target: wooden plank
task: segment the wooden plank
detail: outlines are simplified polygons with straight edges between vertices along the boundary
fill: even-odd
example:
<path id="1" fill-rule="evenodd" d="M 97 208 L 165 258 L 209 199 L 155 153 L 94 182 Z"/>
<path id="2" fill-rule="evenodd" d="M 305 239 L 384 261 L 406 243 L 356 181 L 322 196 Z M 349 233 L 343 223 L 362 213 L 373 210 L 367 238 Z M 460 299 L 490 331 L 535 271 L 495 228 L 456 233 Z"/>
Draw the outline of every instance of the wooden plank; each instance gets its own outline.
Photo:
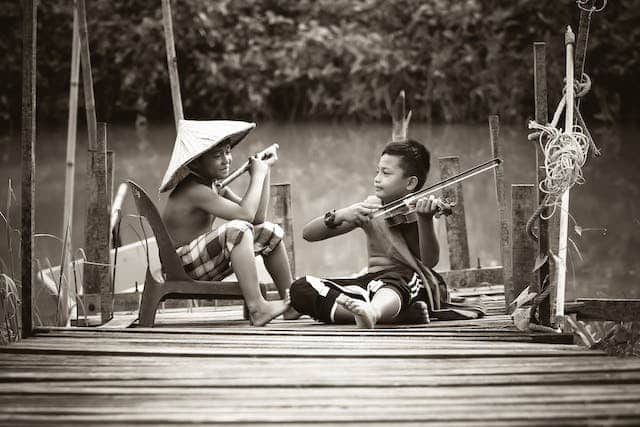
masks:
<path id="1" fill-rule="evenodd" d="M 439 272 L 449 286 L 453 288 L 475 288 L 479 286 L 501 284 L 503 283 L 503 267 L 486 267 L 482 268 L 472 268 Z M 502 292 L 504 292 L 504 288 L 502 288 Z"/>
<path id="2" fill-rule="evenodd" d="M 502 283 L 507 288 L 512 289 L 511 262 L 511 249 L 510 224 L 508 216 L 509 210 L 506 195 L 503 162 L 494 169 L 494 182 L 495 184 L 499 226 L 500 231 L 499 242 L 501 258 L 503 268 L 501 281 L 492 283 Z M 504 156 L 500 136 L 499 115 L 490 115 L 488 120 L 489 124 L 491 148 L 493 158 L 497 158 L 504 159 Z"/>
<path id="3" fill-rule="evenodd" d="M 270 192 L 269 213 L 268 218 L 273 222 L 280 225 L 284 231 L 284 242 L 291 269 L 292 276 L 295 277 L 295 256 L 293 226 L 293 214 L 291 204 L 291 184 L 272 184 L 270 188 Z"/>
<path id="4" fill-rule="evenodd" d="M 21 141 L 22 166 L 21 203 L 22 216 L 21 223 L 21 295 L 22 299 L 21 326 L 22 334 L 24 338 L 31 336 L 33 327 L 32 310 L 32 284 L 34 283 L 35 275 L 33 258 L 35 222 L 35 155 L 36 133 L 36 89 L 37 7 L 36 2 L 32 0 L 24 0 L 22 4 L 23 26 L 22 51 L 22 118 Z"/>
<path id="5" fill-rule="evenodd" d="M 507 307 L 526 287 L 535 284 L 533 269 L 535 263 L 536 253 L 535 243 L 528 235 L 526 231 L 526 224 L 528 220 L 533 213 L 535 200 L 535 185 L 524 184 L 522 185 L 512 185 L 512 193 L 511 197 L 512 203 L 512 227 L 511 231 L 512 245 L 512 271 L 513 285 L 511 289 L 505 288 L 505 298 Z"/>
<path id="6" fill-rule="evenodd" d="M 88 178 L 87 182 L 89 197 L 87 208 L 87 218 L 85 232 L 85 252 L 89 263 L 83 263 L 84 274 L 83 292 L 88 316 L 94 314 L 100 309 L 103 324 L 111 318 L 113 310 L 113 303 L 111 295 L 110 252 L 110 212 L 108 208 L 106 161 L 106 123 L 98 123 L 97 151 L 90 151 L 88 159 Z M 89 310 L 93 306 L 95 311 Z"/>
<path id="7" fill-rule="evenodd" d="M 539 124 L 544 124 L 548 123 L 548 107 L 547 88 L 546 65 L 546 46 L 544 42 L 534 42 L 534 83 L 535 105 L 535 119 Z M 537 222 L 538 226 L 538 256 L 543 257 L 547 256 L 550 248 L 549 221 L 542 219 L 548 217 L 548 209 L 544 208 L 541 212 L 540 217 Z M 544 325 L 549 326 L 551 322 L 551 302 L 550 298 L 546 298 L 540 305 L 538 311 L 540 323 Z M 538 270 L 537 277 L 537 292 L 541 292 L 550 277 L 549 274 L 549 262 L 545 261 Z M 538 183 L 545 179 L 544 156 L 540 150 L 536 148 L 536 171 Z M 545 197 L 544 193 L 538 190 L 536 199 L 538 206 Z M 560 227 L 556 219 L 551 226 Z"/>
<path id="8" fill-rule="evenodd" d="M 464 204 L 462 186 L 462 182 L 453 186 L 447 188 L 442 191 L 442 198 L 457 202 L 451 215 L 445 217 L 445 221 L 449 251 L 450 263 L 450 270 L 457 270 L 465 269 L 470 267 L 469 253 Z M 439 158 L 441 180 L 443 180 L 460 173 L 460 163 L 458 157 L 453 156 Z"/>
<path id="9" fill-rule="evenodd" d="M 576 310 L 578 320 L 604 320 L 625 322 L 628 321 L 640 321 L 640 299 L 606 299 L 584 298 L 580 298 L 576 300 L 580 305 Z"/>

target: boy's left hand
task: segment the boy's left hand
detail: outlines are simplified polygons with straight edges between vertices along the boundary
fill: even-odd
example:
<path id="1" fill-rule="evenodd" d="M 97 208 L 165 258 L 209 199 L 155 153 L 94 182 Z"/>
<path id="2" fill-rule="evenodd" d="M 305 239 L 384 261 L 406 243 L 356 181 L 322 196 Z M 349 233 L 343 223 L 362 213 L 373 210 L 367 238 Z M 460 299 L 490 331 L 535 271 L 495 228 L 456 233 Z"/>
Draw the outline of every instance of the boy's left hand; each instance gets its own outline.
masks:
<path id="1" fill-rule="evenodd" d="M 416 213 L 421 216 L 431 219 L 431 218 L 440 216 L 439 213 L 442 213 L 446 208 L 450 209 L 449 205 L 433 195 L 429 195 L 419 199 L 416 202 Z"/>
<path id="2" fill-rule="evenodd" d="M 275 144 L 267 148 L 264 153 L 263 160 L 268 166 L 273 166 L 271 165 L 275 164 L 278 159 L 277 148 Z"/>

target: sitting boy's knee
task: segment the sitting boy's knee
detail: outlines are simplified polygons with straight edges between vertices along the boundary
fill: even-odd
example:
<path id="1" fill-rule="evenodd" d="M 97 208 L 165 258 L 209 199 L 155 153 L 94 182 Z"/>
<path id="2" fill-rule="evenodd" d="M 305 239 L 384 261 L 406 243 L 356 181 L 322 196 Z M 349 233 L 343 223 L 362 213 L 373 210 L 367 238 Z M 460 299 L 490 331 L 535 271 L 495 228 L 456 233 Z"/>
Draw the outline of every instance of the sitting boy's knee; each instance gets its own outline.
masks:
<path id="1" fill-rule="evenodd" d="M 248 231 L 252 232 L 253 230 L 253 226 L 250 222 L 243 220 L 235 219 L 230 221 L 225 225 L 229 228 L 238 229 L 236 230 L 243 231 Z"/>
<path id="2" fill-rule="evenodd" d="M 272 236 L 278 239 L 282 239 L 284 235 L 284 230 L 280 225 L 267 221 L 256 225 L 255 226 L 256 230 L 256 234 L 258 234 L 258 230 L 263 230 L 261 229 L 268 230 Z"/>

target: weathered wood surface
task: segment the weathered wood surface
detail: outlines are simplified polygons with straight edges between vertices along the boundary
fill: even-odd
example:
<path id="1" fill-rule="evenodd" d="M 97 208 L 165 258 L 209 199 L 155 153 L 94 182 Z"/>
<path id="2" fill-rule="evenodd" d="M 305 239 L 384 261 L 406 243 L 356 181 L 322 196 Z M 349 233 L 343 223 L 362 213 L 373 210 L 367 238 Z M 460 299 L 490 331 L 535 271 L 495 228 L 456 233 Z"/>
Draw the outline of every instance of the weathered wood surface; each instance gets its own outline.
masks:
<path id="1" fill-rule="evenodd" d="M 576 300 L 576 307 L 571 311 L 577 313 L 578 320 L 596 320 L 623 321 L 640 321 L 640 299 L 591 299 L 584 298 Z"/>
<path id="2" fill-rule="evenodd" d="M 0 349 L 0 424 L 19 425 L 81 423 L 85 425 L 175 424 L 302 425 L 439 425 L 456 426 L 581 425 L 589 424 L 634 425 L 640 421 L 640 359 L 613 358 L 569 344 L 541 344 L 534 341 L 548 334 L 524 334 L 514 329 L 508 317 L 501 313 L 472 321 L 436 322 L 427 325 L 387 326 L 374 330 L 360 330 L 348 325 L 322 325 L 305 318 L 294 321 L 277 320 L 262 328 L 252 328 L 242 319 L 241 306 L 161 311 L 153 329 L 40 328 L 33 338 Z M 492 286 L 476 291 L 489 306 L 505 309 L 498 287 Z M 466 295 L 474 295 L 474 290 L 464 289 Z"/>
<path id="3" fill-rule="evenodd" d="M 535 195 L 536 190 L 534 185 L 524 184 L 520 185 L 512 185 L 512 194 L 511 198 L 512 202 L 512 230 L 511 228 L 512 254 L 512 285 L 509 289 L 505 287 L 505 299 L 508 306 L 528 285 L 535 289 L 535 275 L 533 271 L 537 250 L 535 242 L 529 237 L 526 231 L 526 223 L 534 212 Z"/>
<path id="4" fill-rule="evenodd" d="M 548 123 L 548 103 L 547 88 L 546 65 L 546 43 L 537 41 L 534 45 L 534 82 L 535 104 L 535 119 L 539 124 L 544 124 Z M 540 214 L 541 218 L 537 221 L 538 229 L 538 252 L 542 258 L 549 254 L 550 244 L 550 228 L 555 226 L 556 232 L 556 236 L 559 225 L 556 218 L 551 220 L 551 224 L 546 220 L 541 217 L 548 218 L 548 209 L 544 208 Z M 539 316 L 541 324 L 549 326 L 551 317 L 551 302 L 550 298 L 546 298 L 539 307 Z M 545 179 L 544 160 L 544 155 L 538 147 L 536 147 L 536 168 L 537 184 Z M 537 278 L 537 287 L 539 293 L 549 278 L 549 262 L 547 261 L 538 269 Z M 540 204 L 546 195 L 538 189 L 537 196 L 537 203 Z"/>
<path id="5" fill-rule="evenodd" d="M 445 221 L 450 261 L 450 269 L 453 270 L 465 269 L 470 267 L 469 251 L 466 224 L 464 203 L 462 187 L 462 183 L 458 183 L 448 188 L 442 190 L 442 198 L 457 202 L 451 215 L 445 217 Z M 441 180 L 443 180 L 460 173 L 460 161 L 458 157 L 452 156 L 439 158 L 440 174 Z"/>
<path id="6" fill-rule="evenodd" d="M 499 242 L 502 265 L 502 278 L 495 283 L 501 283 L 510 288 L 512 286 L 511 267 L 511 249 L 510 228 L 508 204 L 506 193 L 503 162 L 494 169 L 494 179 L 498 212 L 499 230 Z M 493 158 L 504 158 L 502 141 L 500 138 L 500 124 L 498 115 L 491 115 L 488 119 L 489 125 L 491 149 Z"/>
<path id="7" fill-rule="evenodd" d="M 21 287 L 22 309 L 21 317 L 22 325 L 22 337 L 30 337 L 33 324 L 32 311 L 32 284 L 34 280 L 34 270 L 33 259 L 35 223 L 35 155 L 36 133 L 36 78 L 37 2 L 33 0 L 24 0 L 22 4 L 23 25 L 22 30 L 22 88 L 21 159 L 22 163 L 21 206 L 22 210 L 21 225 L 21 241 L 20 245 L 22 262 L 21 267 Z"/>
<path id="8" fill-rule="evenodd" d="M 291 184 L 272 184 L 270 188 L 270 197 L 268 219 L 272 222 L 281 226 L 284 231 L 284 242 L 292 273 L 295 277 L 295 255 L 293 235 L 293 215 L 291 203 Z"/>

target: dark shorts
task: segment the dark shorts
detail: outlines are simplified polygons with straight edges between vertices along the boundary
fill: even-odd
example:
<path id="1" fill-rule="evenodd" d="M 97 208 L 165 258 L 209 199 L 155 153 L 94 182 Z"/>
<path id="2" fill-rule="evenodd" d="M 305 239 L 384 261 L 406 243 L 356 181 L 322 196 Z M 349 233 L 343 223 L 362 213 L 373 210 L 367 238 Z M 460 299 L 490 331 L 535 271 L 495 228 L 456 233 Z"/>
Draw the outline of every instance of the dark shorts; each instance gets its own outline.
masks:
<path id="1" fill-rule="evenodd" d="M 331 323 L 335 322 L 333 317 L 336 307 L 336 299 L 341 293 L 350 297 L 366 301 L 370 301 L 378 290 L 384 287 L 392 288 L 400 295 L 402 303 L 401 312 L 407 308 L 416 300 L 424 297 L 424 291 L 421 280 L 415 272 L 407 270 L 386 270 L 381 272 L 370 273 L 354 278 L 344 278 L 330 279 L 307 276 L 302 277 L 293 282 L 290 291 L 292 305 L 298 311 L 322 322 Z"/>

